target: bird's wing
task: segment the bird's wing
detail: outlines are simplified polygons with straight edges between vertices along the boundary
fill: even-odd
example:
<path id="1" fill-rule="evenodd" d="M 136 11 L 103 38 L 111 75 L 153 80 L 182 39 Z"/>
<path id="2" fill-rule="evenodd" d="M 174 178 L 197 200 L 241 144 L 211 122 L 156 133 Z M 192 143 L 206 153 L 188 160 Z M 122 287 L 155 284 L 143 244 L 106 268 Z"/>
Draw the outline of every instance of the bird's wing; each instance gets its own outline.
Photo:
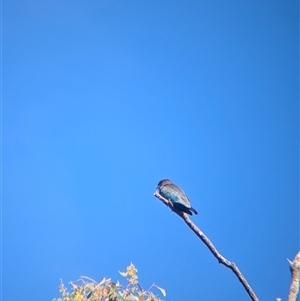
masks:
<path id="1" fill-rule="evenodd" d="M 187 196 L 181 188 L 176 185 L 172 184 L 169 184 L 165 186 L 169 186 L 174 192 L 178 200 L 181 203 L 188 208 L 190 208 L 191 207 L 189 198 Z"/>

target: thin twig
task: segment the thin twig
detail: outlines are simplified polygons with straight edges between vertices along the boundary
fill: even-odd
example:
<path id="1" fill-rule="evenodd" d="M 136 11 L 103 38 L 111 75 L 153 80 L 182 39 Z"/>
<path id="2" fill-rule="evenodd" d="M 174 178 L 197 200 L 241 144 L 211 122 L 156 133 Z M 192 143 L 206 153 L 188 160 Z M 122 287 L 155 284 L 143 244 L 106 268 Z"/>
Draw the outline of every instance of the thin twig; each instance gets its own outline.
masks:
<path id="1" fill-rule="evenodd" d="M 85 276 L 81 276 L 80 278 L 84 278 L 93 282 L 96 284 L 98 283 L 93 279 L 89 277 Z"/>
<path id="2" fill-rule="evenodd" d="M 202 241 L 206 245 L 217 260 L 222 264 L 231 269 L 243 286 L 252 300 L 255 301 L 260 301 L 256 295 L 243 275 L 235 264 L 235 263 L 229 261 L 222 256 L 218 251 L 213 244 L 203 232 L 192 222 L 187 214 L 177 209 L 171 202 L 164 198 L 157 192 L 155 192 L 154 195 L 156 197 L 160 200 L 174 212 L 181 217 L 190 228 Z"/>
<path id="3" fill-rule="evenodd" d="M 300 252 L 298 252 L 298 253 L 292 262 L 291 261 L 287 259 L 290 265 L 290 267 L 292 275 L 292 280 L 290 288 L 289 296 L 288 297 L 288 301 L 296 301 L 299 294 L 300 276 Z"/>

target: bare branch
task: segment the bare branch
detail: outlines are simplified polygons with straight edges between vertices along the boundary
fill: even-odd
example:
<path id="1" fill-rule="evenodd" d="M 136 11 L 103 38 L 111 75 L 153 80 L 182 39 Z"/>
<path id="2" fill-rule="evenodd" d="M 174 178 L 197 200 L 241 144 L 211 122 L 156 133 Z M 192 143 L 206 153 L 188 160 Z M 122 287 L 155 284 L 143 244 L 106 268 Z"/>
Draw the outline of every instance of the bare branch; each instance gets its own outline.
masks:
<path id="1" fill-rule="evenodd" d="M 298 252 L 298 253 L 292 262 L 291 261 L 287 259 L 290 265 L 290 267 L 292 275 L 292 280 L 290 288 L 289 296 L 288 297 L 288 301 L 296 301 L 299 294 L 300 276 L 300 252 Z"/>
<path id="2" fill-rule="evenodd" d="M 203 232 L 192 222 L 187 214 L 179 210 L 175 207 L 173 205 L 170 201 L 164 198 L 157 192 L 155 192 L 154 195 L 156 197 L 160 200 L 174 212 L 182 218 L 189 227 L 202 241 L 206 245 L 217 260 L 222 264 L 231 269 L 243 286 L 252 300 L 255 301 L 259 301 L 259 300 L 252 289 L 243 275 L 235 264 L 235 263 L 229 261 L 222 256 L 218 251 L 213 244 Z"/>

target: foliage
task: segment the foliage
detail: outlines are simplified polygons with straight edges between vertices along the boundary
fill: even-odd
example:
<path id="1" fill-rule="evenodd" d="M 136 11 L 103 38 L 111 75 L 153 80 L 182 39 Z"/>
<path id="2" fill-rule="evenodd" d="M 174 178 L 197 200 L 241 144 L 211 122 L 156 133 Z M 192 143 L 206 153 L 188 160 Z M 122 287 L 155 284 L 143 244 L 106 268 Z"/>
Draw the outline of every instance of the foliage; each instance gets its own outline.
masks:
<path id="1" fill-rule="evenodd" d="M 135 266 L 131 263 L 127 268 L 125 272 L 119 272 L 122 277 L 126 278 L 126 286 L 121 285 L 119 281 L 115 283 L 109 278 L 104 278 L 98 283 L 94 280 L 88 277 L 82 276 L 75 282 L 70 282 L 70 292 L 62 282 L 62 280 L 59 289 L 62 298 L 54 299 L 52 301 L 162 301 L 157 296 L 152 293 L 151 289 L 155 287 L 160 290 L 161 293 L 165 298 L 166 294 L 165 290 L 154 284 L 146 291 L 142 289 L 142 288 L 138 282 L 137 270 Z"/>

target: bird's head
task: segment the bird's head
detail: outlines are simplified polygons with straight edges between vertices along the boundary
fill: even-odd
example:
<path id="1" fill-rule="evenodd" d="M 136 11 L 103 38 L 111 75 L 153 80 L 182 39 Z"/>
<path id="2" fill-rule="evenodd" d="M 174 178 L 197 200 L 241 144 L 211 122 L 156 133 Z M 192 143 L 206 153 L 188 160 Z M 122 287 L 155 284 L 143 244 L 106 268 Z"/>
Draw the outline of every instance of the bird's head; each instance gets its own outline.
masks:
<path id="1" fill-rule="evenodd" d="M 163 186 L 169 184 L 173 183 L 168 179 L 164 179 L 160 181 L 159 182 L 156 189 L 158 189 Z"/>

